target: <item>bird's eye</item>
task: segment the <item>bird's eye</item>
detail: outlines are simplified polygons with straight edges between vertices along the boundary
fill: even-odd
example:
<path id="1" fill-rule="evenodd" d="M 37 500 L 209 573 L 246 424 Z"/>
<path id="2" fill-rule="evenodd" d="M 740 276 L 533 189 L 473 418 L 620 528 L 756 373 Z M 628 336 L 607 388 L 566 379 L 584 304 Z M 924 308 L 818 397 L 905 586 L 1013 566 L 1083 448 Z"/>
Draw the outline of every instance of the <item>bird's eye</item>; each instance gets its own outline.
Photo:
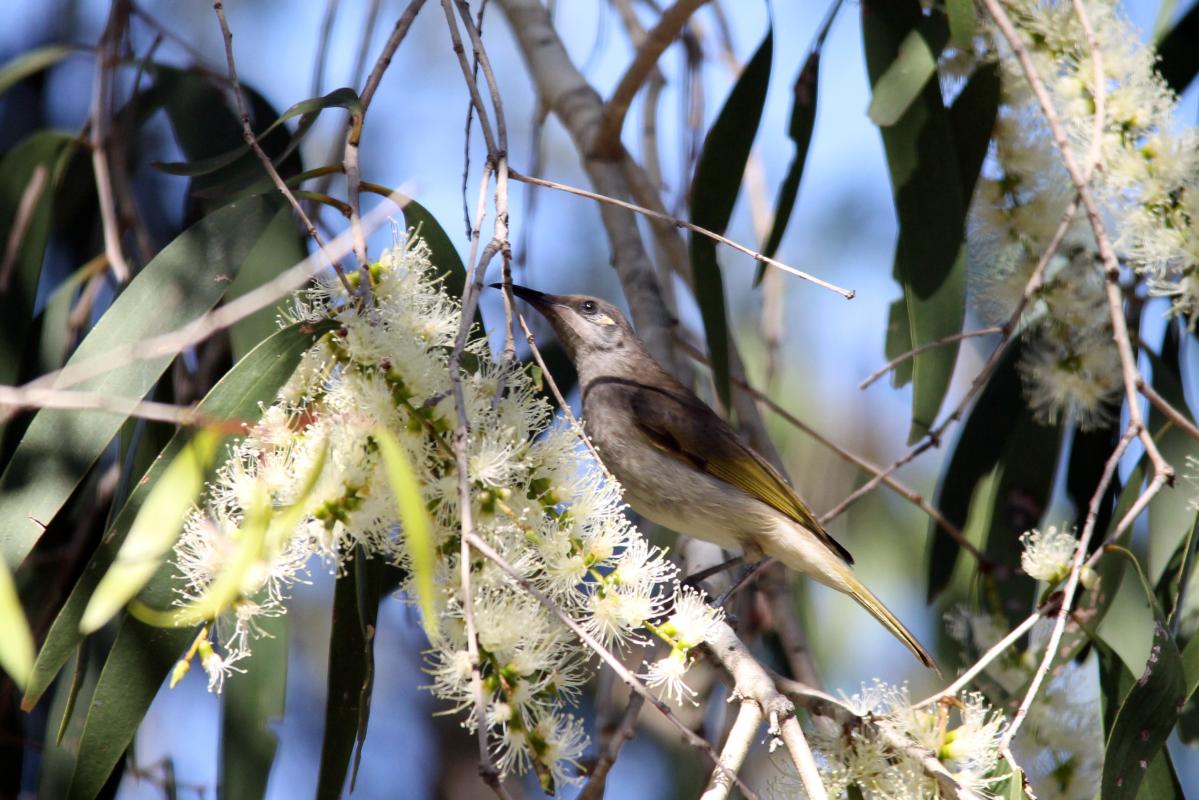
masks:
<path id="1" fill-rule="evenodd" d="M 594 313 L 597 309 L 597 304 L 593 301 L 588 300 L 583 302 L 580 307 L 582 312 L 586 314 L 590 314 Z"/>

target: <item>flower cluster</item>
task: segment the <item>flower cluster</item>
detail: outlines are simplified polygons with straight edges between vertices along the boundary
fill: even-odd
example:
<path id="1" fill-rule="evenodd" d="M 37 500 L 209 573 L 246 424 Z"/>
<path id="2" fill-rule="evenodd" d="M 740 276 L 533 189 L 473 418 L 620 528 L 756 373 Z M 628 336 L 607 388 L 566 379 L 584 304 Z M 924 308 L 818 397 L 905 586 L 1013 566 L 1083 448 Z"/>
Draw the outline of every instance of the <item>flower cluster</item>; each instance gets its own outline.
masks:
<path id="1" fill-rule="evenodd" d="M 357 548 L 405 567 L 405 594 L 415 598 L 415 568 L 376 440 L 381 429 L 399 443 L 420 482 L 436 554 L 436 619 L 425 621 L 432 634 L 428 662 L 433 692 L 466 714 L 464 725 L 476 725 L 460 571 L 461 514 L 453 435 L 457 418 L 450 374 L 450 357 L 462 318 L 458 304 L 443 291 L 423 244 L 412 237 L 385 254 L 372 269 L 372 303 L 348 299 L 339 283 L 329 280 L 299 296 L 290 315 L 294 320 L 333 320 L 337 328 L 312 346 L 279 396 L 233 450 L 176 544 L 176 560 L 183 577 L 179 604 L 196 603 L 232 581 L 235 590 L 214 623 L 213 642 L 202 662 L 217 690 L 227 673 L 245 667 L 260 617 L 283 613 L 289 590 L 303 580 L 314 555 L 335 569 Z M 645 625 L 675 609 L 661 627 L 684 660 L 716 616 L 695 593 L 672 591 L 675 569 L 662 550 L 650 546 L 623 516 L 619 485 L 603 477 L 570 427 L 553 424 L 550 406 L 536 395 L 532 378 L 521 366 L 490 361 L 484 339 L 476 336 L 466 348 L 462 380 L 466 411 L 468 478 L 475 530 L 515 570 L 606 646 L 644 643 Z M 571 707 L 588 675 L 589 652 L 558 619 L 498 566 L 479 556 L 470 563 L 472 598 L 489 743 L 503 773 L 534 768 L 547 789 L 570 777 L 588 739 Z M 654 680 L 681 697 L 683 668 Z"/>
<path id="2" fill-rule="evenodd" d="M 1038 798 L 1061 800 L 1089 800 L 1097 795 L 1100 785 L 1104 745 L 1096 672 L 1092 659 L 1082 663 L 1069 660 L 1056 665 L 1012 743 L 1013 754 L 1025 772 Z M 1037 668 L 1052 628 L 1052 620 L 1043 620 L 1033 628 L 1026 648 L 1007 651 L 988 665 L 985 672 L 989 698 L 997 704 L 1020 696 Z M 1007 634 L 1004 620 L 959 609 L 946 616 L 947 629 L 970 655 L 987 651 Z"/>
<path id="3" fill-rule="evenodd" d="M 692 662 L 691 651 L 705 642 L 713 625 L 724 618 L 724 610 L 707 605 L 701 592 L 685 586 L 676 598 L 675 608 L 664 624 L 655 627 L 655 632 L 670 645 L 670 653 L 649 666 L 644 677 L 648 686 L 658 689 L 677 704 L 681 705 L 685 698 L 694 702 L 695 693 L 683 680 Z"/>
<path id="4" fill-rule="evenodd" d="M 964 790 L 985 798 L 1011 775 L 1001 761 L 1000 740 L 1007 725 L 1002 715 L 989 707 L 980 694 L 972 693 L 940 703 L 913 706 L 906 686 L 898 687 L 877 681 L 843 702 L 854 715 L 845 726 L 826 717 L 815 717 L 809 740 L 816 754 L 821 776 L 830 798 L 861 797 L 871 800 L 933 800 L 942 796 L 936 779 L 921 761 L 931 754 Z M 794 779 L 788 778 L 775 785 L 776 796 L 804 796 Z"/>
<path id="5" fill-rule="evenodd" d="M 1195 131 L 1177 129 L 1175 97 L 1154 69 L 1154 53 L 1111 0 L 1083 0 L 1097 40 L 1103 67 L 1102 87 L 1096 85 L 1093 59 L 1082 24 L 1070 0 L 1016 0 L 1005 5 L 1048 92 L 1082 169 L 1094 151 L 1101 167 L 1093 172 L 1090 188 L 1102 210 L 1120 259 L 1157 294 L 1171 296 L 1173 313 L 1186 315 L 1193 326 L 1199 301 L 1195 270 L 1199 263 L 1198 210 L 1199 151 Z M 972 290 L 982 315 L 992 322 L 1007 322 L 1075 193 L 1039 104 L 1015 57 L 995 29 L 985 29 L 975 56 L 998 57 L 1002 78 L 1001 100 L 992 153 L 974 199 L 969 229 Z M 1023 318 L 1026 347 L 1020 368 L 1031 408 L 1046 422 L 1070 413 L 1085 430 L 1110 421 L 1121 383 L 1094 237 L 1083 213 L 1078 214 L 1044 273 L 1044 284 Z M 1098 90 L 1103 91 L 1103 126 L 1093 150 Z"/>

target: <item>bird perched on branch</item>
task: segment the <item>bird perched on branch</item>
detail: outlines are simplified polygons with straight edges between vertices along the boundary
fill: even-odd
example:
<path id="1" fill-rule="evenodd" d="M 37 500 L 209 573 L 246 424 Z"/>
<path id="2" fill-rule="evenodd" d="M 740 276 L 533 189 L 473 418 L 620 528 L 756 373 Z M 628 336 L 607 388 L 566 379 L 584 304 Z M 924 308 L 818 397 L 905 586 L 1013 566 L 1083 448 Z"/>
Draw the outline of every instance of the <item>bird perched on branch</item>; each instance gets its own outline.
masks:
<path id="1" fill-rule="evenodd" d="M 851 553 L 833 539 L 782 475 L 737 436 L 730 426 L 657 363 L 620 311 L 601 299 L 579 295 L 550 295 L 513 284 L 512 291 L 547 318 L 577 369 L 586 428 L 604 463 L 623 486 L 625 500 L 640 515 L 667 528 L 733 550 L 740 549 L 750 564 L 768 556 L 854 598 L 929 668 L 938 670 L 933 658 L 895 616 L 854 576 Z"/>

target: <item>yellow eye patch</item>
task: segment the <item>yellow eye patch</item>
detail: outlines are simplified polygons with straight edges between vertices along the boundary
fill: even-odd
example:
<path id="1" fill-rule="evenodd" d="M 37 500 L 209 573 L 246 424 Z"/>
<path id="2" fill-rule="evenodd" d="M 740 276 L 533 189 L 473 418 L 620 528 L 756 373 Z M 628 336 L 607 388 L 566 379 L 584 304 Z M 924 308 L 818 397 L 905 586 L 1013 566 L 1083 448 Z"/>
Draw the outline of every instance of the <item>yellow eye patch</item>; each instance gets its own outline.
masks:
<path id="1" fill-rule="evenodd" d="M 608 326 L 616 324 L 614 320 L 609 316 L 605 314 L 599 314 L 594 318 L 594 322 L 597 324 Z"/>

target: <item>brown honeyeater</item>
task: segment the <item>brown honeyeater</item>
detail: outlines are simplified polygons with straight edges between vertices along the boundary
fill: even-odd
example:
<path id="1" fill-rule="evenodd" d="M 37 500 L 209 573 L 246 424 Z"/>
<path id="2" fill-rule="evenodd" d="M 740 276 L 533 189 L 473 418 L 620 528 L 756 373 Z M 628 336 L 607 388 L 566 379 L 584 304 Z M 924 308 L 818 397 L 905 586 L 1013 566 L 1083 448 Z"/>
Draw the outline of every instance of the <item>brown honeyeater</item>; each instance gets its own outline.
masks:
<path id="1" fill-rule="evenodd" d="M 586 430 L 606 467 L 623 486 L 626 503 L 638 514 L 671 530 L 742 552 L 750 564 L 769 555 L 786 565 L 852 597 L 908 648 L 927 667 L 938 670 L 933 658 L 911 633 L 854 574 L 850 552 L 833 539 L 783 476 L 742 440 L 722 418 L 658 364 L 618 308 L 600 299 L 581 295 L 552 295 L 514 285 L 511 290 L 547 318 L 577 369 Z"/>

